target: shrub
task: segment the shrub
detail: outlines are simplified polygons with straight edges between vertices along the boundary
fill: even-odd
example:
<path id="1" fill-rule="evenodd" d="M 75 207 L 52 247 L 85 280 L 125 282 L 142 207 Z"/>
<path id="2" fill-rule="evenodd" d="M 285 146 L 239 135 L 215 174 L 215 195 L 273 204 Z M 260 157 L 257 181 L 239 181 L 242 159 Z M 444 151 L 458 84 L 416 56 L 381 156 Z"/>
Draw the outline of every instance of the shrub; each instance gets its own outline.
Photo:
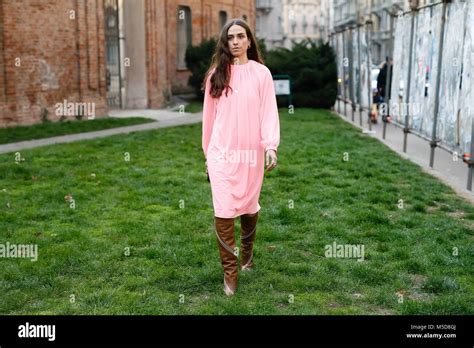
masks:
<path id="1" fill-rule="evenodd" d="M 266 64 L 274 75 L 279 74 L 283 74 L 290 75 L 292 84 L 291 85 L 293 101 L 293 105 L 299 107 L 312 107 L 329 108 L 335 103 L 337 92 L 337 71 L 334 50 L 327 44 L 322 44 L 318 45 L 310 40 L 305 40 L 300 43 L 296 43 L 292 50 L 281 48 L 267 52 Z M 280 102 L 286 97 L 278 97 Z"/>
<path id="2" fill-rule="evenodd" d="M 191 71 L 191 75 L 188 80 L 188 84 L 193 87 L 195 91 L 198 98 L 203 98 L 203 91 L 201 91 L 202 84 L 205 74 L 209 67 L 211 62 L 212 56 L 214 52 L 217 42 L 214 38 L 210 38 L 212 39 L 202 41 L 198 46 L 189 46 L 186 52 L 185 58 L 188 69 Z"/>
<path id="3" fill-rule="evenodd" d="M 290 75 L 293 100 L 292 104 L 297 107 L 308 107 L 329 108 L 334 105 L 337 93 L 337 71 L 334 50 L 327 44 L 317 44 L 309 39 L 295 44 L 292 50 L 281 48 L 267 52 L 265 45 L 262 40 L 258 40 L 262 55 L 267 66 L 274 75 L 279 74 Z M 187 66 L 191 73 L 188 83 L 194 90 L 198 98 L 203 99 L 202 83 L 205 74 L 209 67 L 217 42 L 215 38 L 202 41 L 200 45 L 188 47 L 185 58 Z M 279 105 L 286 100 L 286 96 L 278 96 Z"/>

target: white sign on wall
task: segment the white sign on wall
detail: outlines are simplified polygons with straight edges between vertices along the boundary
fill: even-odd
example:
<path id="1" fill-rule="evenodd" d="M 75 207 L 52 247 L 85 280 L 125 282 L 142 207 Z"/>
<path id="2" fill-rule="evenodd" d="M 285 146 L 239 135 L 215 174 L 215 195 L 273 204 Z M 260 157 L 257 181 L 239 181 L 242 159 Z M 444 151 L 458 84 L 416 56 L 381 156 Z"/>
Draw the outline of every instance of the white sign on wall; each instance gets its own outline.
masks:
<path id="1" fill-rule="evenodd" d="M 288 80 L 274 80 L 274 86 L 276 95 L 289 95 L 290 93 L 290 81 Z"/>

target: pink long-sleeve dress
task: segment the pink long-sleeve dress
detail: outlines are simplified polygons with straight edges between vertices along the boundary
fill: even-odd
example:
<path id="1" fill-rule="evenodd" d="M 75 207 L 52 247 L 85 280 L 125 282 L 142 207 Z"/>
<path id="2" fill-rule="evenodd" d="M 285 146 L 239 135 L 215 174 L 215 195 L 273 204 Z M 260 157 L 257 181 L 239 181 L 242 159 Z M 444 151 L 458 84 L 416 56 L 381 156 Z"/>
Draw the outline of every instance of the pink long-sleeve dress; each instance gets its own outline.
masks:
<path id="1" fill-rule="evenodd" d="M 264 176 L 265 151 L 269 149 L 277 150 L 279 144 L 280 130 L 278 110 L 272 76 L 268 68 L 264 65 L 250 59 L 247 63 L 239 65 L 231 65 L 230 88 L 226 97 L 224 88 L 221 98 L 213 98 L 210 94 L 210 73 L 206 83 L 203 111 L 202 138 L 202 147 L 206 158 L 211 187 L 214 211 L 216 217 L 231 218 L 246 214 L 254 214 L 260 210 L 259 198 Z"/>

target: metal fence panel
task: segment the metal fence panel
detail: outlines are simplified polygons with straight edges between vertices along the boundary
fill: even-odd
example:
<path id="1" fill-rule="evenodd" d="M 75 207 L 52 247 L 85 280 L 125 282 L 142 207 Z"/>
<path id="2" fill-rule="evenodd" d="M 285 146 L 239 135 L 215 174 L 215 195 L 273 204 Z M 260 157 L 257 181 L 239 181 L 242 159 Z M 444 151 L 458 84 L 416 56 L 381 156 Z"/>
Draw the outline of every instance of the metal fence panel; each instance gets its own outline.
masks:
<path id="1" fill-rule="evenodd" d="M 368 91 L 370 91 L 371 87 L 368 83 L 368 77 L 372 73 L 368 69 L 368 65 L 372 67 L 371 60 L 371 55 L 369 51 L 369 47 L 367 43 L 367 36 L 366 27 L 364 26 L 359 28 L 360 55 L 361 59 L 359 66 L 361 77 L 361 84 L 360 88 L 362 92 L 361 98 L 362 106 L 366 108 L 371 107 L 368 98 Z"/>
<path id="2" fill-rule="evenodd" d="M 340 33 L 336 35 L 336 46 L 337 58 L 338 78 L 340 79 L 341 83 L 338 84 L 339 88 L 339 95 L 342 97 L 346 96 L 344 94 L 343 86 L 344 88 L 344 78 L 343 59 L 344 55 L 343 54 L 343 45 L 342 34 Z"/>
<path id="3" fill-rule="evenodd" d="M 443 65 L 441 73 L 440 106 L 439 120 L 437 126 L 437 133 L 441 142 L 451 149 L 458 150 L 460 145 L 460 119 L 467 117 L 461 113 L 461 76 L 463 63 L 472 64 L 469 62 L 463 62 L 463 47 L 465 27 L 468 11 L 468 2 L 456 2 L 449 5 L 447 16 L 445 42 L 445 48 L 442 53 Z"/>
<path id="4" fill-rule="evenodd" d="M 394 17 L 391 88 L 390 115 L 393 123 L 401 127 L 405 127 L 405 116 L 408 115 L 408 127 L 411 132 L 427 139 L 435 138 L 439 146 L 459 155 L 474 157 L 474 58 L 474 1 L 455 0 L 448 3 L 440 3 L 425 7 Z M 370 106 L 372 96 L 370 78 L 372 66 L 370 47 L 368 43 L 370 24 L 346 30 L 344 35 L 340 32 L 334 35 L 339 73 L 341 79 L 340 94 L 343 99 L 351 99 L 366 108 Z M 444 24 L 444 38 L 440 38 L 443 27 L 443 9 L 446 9 L 446 20 Z M 433 165 L 434 147 L 430 155 L 430 165 Z M 413 32 L 413 47 L 410 51 L 410 43 Z M 471 186 L 470 175 L 468 174 L 468 190 Z M 345 58 L 351 59 L 348 65 L 344 65 Z M 406 137 L 403 145 L 406 151 Z M 438 67 L 440 56 L 442 65 Z M 440 110 L 434 114 L 438 105 Z M 439 79 L 439 95 L 437 83 Z"/>
<path id="5" fill-rule="evenodd" d="M 471 157 L 471 159 L 474 155 L 470 150 L 472 140 L 472 129 L 474 126 L 474 4 L 471 0 L 467 2 L 466 17 L 466 22 L 464 36 L 464 43 L 462 63 L 462 80 L 460 102 L 461 117 L 460 128 L 460 148 L 465 153 L 470 153 Z"/>
<path id="6" fill-rule="evenodd" d="M 411 20 L 409 15 L 398 16 L 394 24 L 394 43 L 393 62 L 392 89 L 391 94 L 392 102 L 396 107 L 391 108 L 391 114 L 393 121 L 399 124 L 404 124 L 404 104 L 406 101 L 405 91 L 407 86 L 409 58 L 409 51 L 411 27 Z"/>
<path id="7" fill-rule="evenodd" d="M 413 64 L 412 83 L 410 116 L 412 117 L 411 127 L 419 133 L 428 137 L 431 137 L 433 127 L 436 84 L 437 62 L 441 21 L 441 6 L 427 8 L 421 9 L 418 13 L 415 24 L 415 43 L 413 59 Z"/>
<path id="8" fill-rule="evenodd" d="M 358 39 L 358 32 L 357 28 L 351 30 L 352 32 L 352 45 L 351 45 L 353 61 L 352 68 L 353 66 L 353 90 L 355 95 L 354 97 L 357 104 L 361 104 L 361 95 L 359 85 L 360 64 L 359 60 Z"/>

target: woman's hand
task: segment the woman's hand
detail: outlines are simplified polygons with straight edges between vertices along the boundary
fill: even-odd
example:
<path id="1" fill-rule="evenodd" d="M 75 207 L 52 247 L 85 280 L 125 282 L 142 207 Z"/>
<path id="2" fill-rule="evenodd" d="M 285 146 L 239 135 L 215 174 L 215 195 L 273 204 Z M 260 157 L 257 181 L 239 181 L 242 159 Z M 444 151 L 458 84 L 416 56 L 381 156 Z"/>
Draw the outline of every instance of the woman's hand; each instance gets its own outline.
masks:
<path id="1" fill-rule="evenodd" d="M 273 170 L 277 165 L 277 158 L 276 151 L 274 150 L 267 150 L 265 153 L 266 170 L 269 171 Z"/>

